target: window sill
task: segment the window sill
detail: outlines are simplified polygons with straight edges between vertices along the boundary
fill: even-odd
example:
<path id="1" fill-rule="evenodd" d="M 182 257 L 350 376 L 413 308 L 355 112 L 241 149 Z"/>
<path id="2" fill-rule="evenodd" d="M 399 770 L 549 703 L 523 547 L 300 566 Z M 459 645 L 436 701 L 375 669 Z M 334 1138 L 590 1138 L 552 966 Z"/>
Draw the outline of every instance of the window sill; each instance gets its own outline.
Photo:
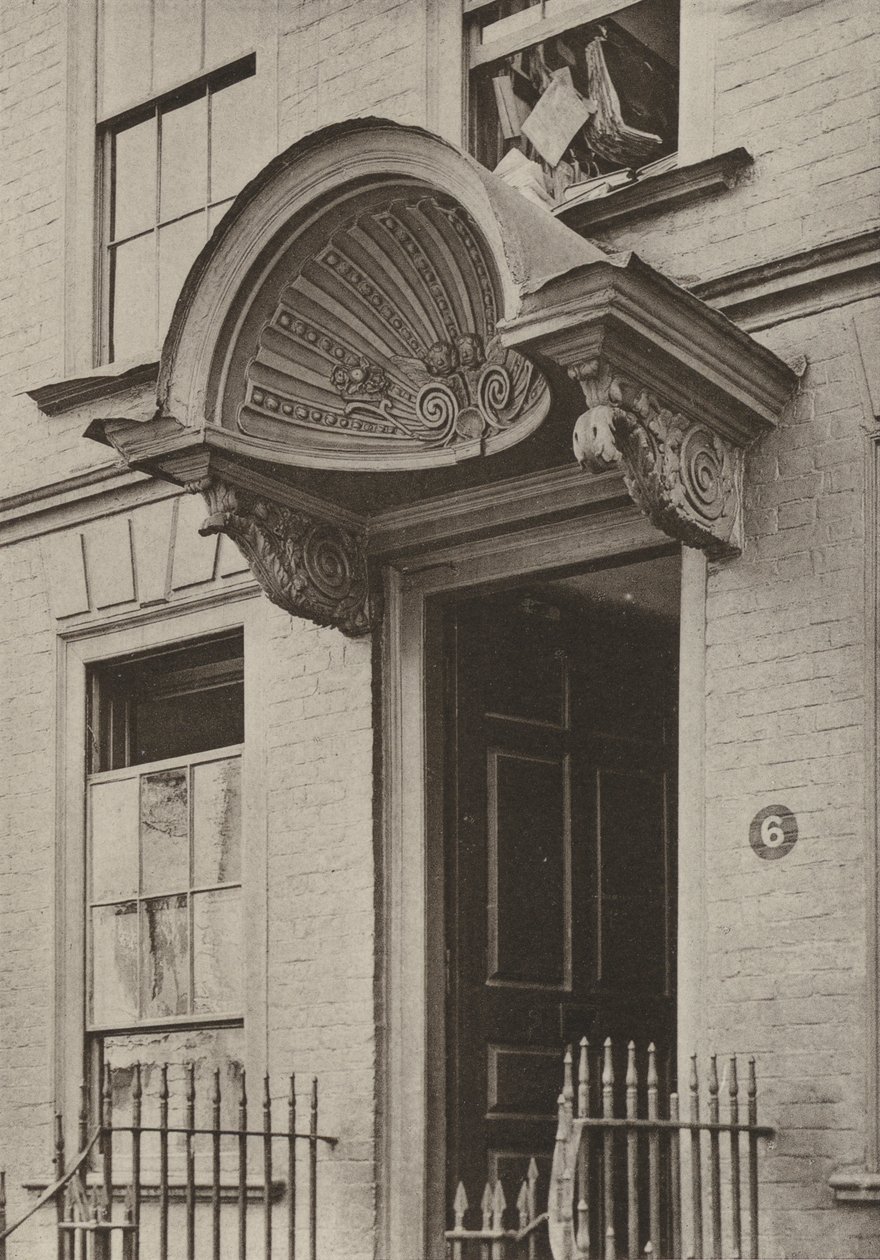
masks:
<path id="1" fill-rule="evenodd" d="M 837 1203 L 880 1203 L 880 1173 L 863 1171 L 849 1171 L 831 1175 L 829 1183 Z"/>
<path id="2" fill-rule="evenodd" d="M 22 391 L 35 401 L 42 412 L 49 416 L 60 414 L 77 406 L 110 397 L 134 386 L 155 382 L 158 374 L 158 359 L 152 355 L 147 359 L 121 362 L 103 365 L 79 376 L 53 382 Z"/>
<path id="3" fill-rule="evenodd" d="M 553 210 L 554 215 L 567 226 L 580 233 L 587 233 L 620 225 L 645 214 L 661 213 L 685 203 L 701 200 L 736 185 L 754 160 L 748 151 L 740 147 L 693 164 L 678 167 L 614 189 L 601 198 L 573 204 L 561 204 Z"/>

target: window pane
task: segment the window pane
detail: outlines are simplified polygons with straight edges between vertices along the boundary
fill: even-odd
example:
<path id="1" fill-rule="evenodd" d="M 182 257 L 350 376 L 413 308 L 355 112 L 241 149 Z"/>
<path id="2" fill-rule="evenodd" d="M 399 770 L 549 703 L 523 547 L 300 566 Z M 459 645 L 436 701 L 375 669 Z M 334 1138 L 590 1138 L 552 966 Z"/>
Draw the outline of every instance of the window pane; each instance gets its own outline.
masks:
<path id="1" fill-rule="evenodd" d="M 193 884 L 199 885 L 240 881 L 241 796 L 240 771 L 240 759 L 234 758 L 193 767 Z"/>
<path id="2" fill-rule="evenodd" d="M 103 0 L 101 11 L 101 78 L 102 84 L 101 113 L 105 116 L 135 102 L 142 101 L 150 96 L 151 60 L 150 52 L 151 24 L 150 4 L 142 0 Z"/>
<path id="3" fill-rule="evenodd" d="M 206 216 L 203 211 L 159 230 L 159 314 L 160 338 L 164 338 L 176 302 L 189 269 L 206 239 Z"/>
<path id="4" fill-rule="evenodd" d="M 207 198 L 207 104 L 205 95 L 186 104 L 163 112 L 161 116 L 161 179 L 160 220 L 165 221 L 205 205 Z"/>
<path id="5" fill-rule="evenodd" d="M 136 125 L 116 132 L 113 138 L 114 209 L 112 231 L 113 239 L 127 237 L 153 225 L 155 221 L 156 135 L 156 120 L 154 116 Z"/>
<path id="6" fill-rule="evenodd" d="M 142 891 L 146 894 L 189 887 L 188 805 L 187 775 L 185 769 L 171 769 L 143 776 L 141 788 L 141 835 Z"/>
<path id="7" fill-rule="evenodd" d="M 132 750 L 133 764 L 195 753 L 234 745 L 243 742 L 243 683 L 236 682 L 202 691 L 188 691 L 138 701 L 135 706 L 135 731 Z"/>
<path id="8" fill-rule="evenodd" d="M 137 906 L 134 901 L 120 905 L 96 907 L 92 911 L 92 1021 L 97 1024 L 128 1024 L 137 1020 Z"/>
<path id="9" fill-rule="evenodd" d="M 244 1057 L 244 1033 L 242 1027 L 220 1028 L 193 1027 L 162 1031 L 152 1030 L 105 1036 L 101 1039 L 104 1062 L 110 1066 L 114 1113 L 129 1115 L 135 1064 L 141 1064 L 142 1107 L 145 1115 L 158 1116 L 161 1081 L 161 1066 L 167 1063 L 169 1090 L 175 1108 L 184 1097 L 188 1066 L 191 1062 L 195 1067 L 197 1123 L 210 1123 L 210 1100 L 215 1067 L 221 1070 L 221 1114 L 225 1127 L 232 1128 L 237 1124 L 237 1110 Z M 119 1142 L 119 1150 L 114 1149 L 114 1171 L 129 1167 L 124 1142 Z M 146 1141 L 142 1149 L 142 1161 L 158 1164 L 157 1144 Z M 171 1150 L 184 1148 L 183 1136 L 171 1134 L 169 1140 Z M 155 1257 L 159 1252 L 142 1246 L 140 1252 L 146 1257 Z"/>
<path id="10" fill-rule="evenodd" d="M 154 93 L 183 83 L 195 77 L 201 69 L 201 46 L 202 0 L 155 0 Z"/>
<path id="11" fill-rule="evenodd" d="M 193 894 L 193 932 L 194 1010 L 200 1013 L 235 1012 L 241 1008 L 242 942 L 240 888 Z"/>
<path id="12" fill-rule="evenodd" d="M 250 76 L 211 95 L 211 202 L 237 194 L 248 180 L 265 164 L 271 154 L 266 138 L 259 129 L 251 126 L 257 111 L 257 76 Z"/>
<path id="13" fill-rule="evenodd" d="M 141 1014 L 143 1018 L 158 1018 L 187 1014 L 189 1002 L 189 979 L 187 905 L 187 895 L 181 894 L 176 896 L 152 899 L 141 904 Z"/>
<path id="14" fill-rule="evenodd" d="M 155 275 L 155 242 L 153 233 L 113 248 L 112 307 L 112 359 L 119 361 L 135 357 L 154 348 L 156 341 Z"/>
<path id="15" fill-rule="evenodd" d="M 138 891 L 138 851 L 137 847 L 138 793 L 138 777 L 92 785 L 90 789 L 91 831 L 92 900 L 105 901 L 136 896 Z"/>

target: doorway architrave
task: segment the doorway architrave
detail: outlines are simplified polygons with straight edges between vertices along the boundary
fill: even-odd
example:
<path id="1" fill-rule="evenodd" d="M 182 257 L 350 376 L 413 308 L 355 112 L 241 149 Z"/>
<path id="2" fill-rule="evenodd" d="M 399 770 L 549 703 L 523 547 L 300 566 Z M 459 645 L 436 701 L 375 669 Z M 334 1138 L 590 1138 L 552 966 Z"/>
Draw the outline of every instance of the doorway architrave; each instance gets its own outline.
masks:
<path id="1" fill-rule="evenodd" d="M 439 711 L 438 689 L 441 685 L 438 612 L 443 600 L 465 592 L 561 573 L 593 564 L 632 560 L 669 547 L 669 539 L 622 498 L 617 477 L 607 479 L 607 499 L 564 521 L 535 518 L 528 526 L 501 521 L 481 538 L 445 540 L 433 534 L 420 550 L 417 537 L 410 537 L 405 559 L 390 557 L 383 565 L 385 609 L 381 645 L 382 798 L 378 867 L 378 1111 L 378 1216 L 375 1255 L 383 1260 L 442 1260 L 445 1222 L 445 975 L 442 774 L 442 734 L 428 716 Z M 680 690 L 679 905 L 694 908 L 679 956 L 679 1044 L 690 1045 L 700 1024 L 698 967 L 702 844 L 702 654 L 705 622 L 705 559 L 702 553 L 683 549 L 681 635 L 683 648 Z"/>

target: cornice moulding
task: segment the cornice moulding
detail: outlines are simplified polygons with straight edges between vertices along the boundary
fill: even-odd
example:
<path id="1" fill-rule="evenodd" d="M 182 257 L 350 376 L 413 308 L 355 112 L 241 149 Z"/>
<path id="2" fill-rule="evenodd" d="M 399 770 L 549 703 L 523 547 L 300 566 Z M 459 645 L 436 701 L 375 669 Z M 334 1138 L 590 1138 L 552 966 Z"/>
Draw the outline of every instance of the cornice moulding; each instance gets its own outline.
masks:
<path id="1" fill-rule="evenodd" d="M 557 218 L 573 230 L 588 236 L 595 231 L 606 231 L 646 216 L 658 216 L 687 203 L 703 199 L 734 187 L 753 164 L 754 158 L 745 148 L 740 147 L 689 165 L 675 167 L 668 171 L 641 179 L 612 191 L 604 197 L 578 203 L 562 204 L 553 211 Z"/>
<path id="2" fill-rule="evenodd" d="M 23 392 L 35 402 L 44 414 L 53 416 L 80 406 L 108 399 L 139 385 L 156 384 L 160 364 L 155 360 L 143 362 L 105 365 L 80 375 L 29 388 Z"/>
<path id="3" fill-rule="evenodd" d="M 501 327 L 504 342 L 530 353 L 541 354 L 567 367 L 586 359 L 608 356 L 614 366 L 663 396 L 669 405 L 684 408 L 698 406 L 704 418 L 737 444 L 744 445 L 775 424 L 798 381 L 794 370 L 722 315 L 630 253 L 553 278 L 528 295 L 521 315 Z"/>

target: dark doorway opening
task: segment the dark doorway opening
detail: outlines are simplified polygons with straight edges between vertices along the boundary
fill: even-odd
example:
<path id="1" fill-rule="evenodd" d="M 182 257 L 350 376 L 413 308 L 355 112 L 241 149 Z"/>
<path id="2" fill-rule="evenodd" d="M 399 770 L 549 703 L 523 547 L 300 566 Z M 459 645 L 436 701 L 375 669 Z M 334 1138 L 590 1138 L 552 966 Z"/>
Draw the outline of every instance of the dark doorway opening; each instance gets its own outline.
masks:
<path id="1" fill-rule="evenodd" d="M 600 1088 L 602 1043 L 610 1036 L 614 1046 L 616 1089 L 625 1090 L 627 1042 L 637 1043 L 641 1081 L 648 1043 L 655 1044 L 662 1088 L 674 1088 L 675 1057 L 676 819 L 679 557 L 678 553 L 461 600 L 447 610 L 444 626 L 445 698 L 445 877 L 447 969 L 447 1204 L 461 1179 L 469 1190 L 500 1179 L 512 1205 L 532 1157 L 538 1162 L 540 1198 L 547 1193 L 565 1046 L 589 1039 L 594 1088 Z"/>

